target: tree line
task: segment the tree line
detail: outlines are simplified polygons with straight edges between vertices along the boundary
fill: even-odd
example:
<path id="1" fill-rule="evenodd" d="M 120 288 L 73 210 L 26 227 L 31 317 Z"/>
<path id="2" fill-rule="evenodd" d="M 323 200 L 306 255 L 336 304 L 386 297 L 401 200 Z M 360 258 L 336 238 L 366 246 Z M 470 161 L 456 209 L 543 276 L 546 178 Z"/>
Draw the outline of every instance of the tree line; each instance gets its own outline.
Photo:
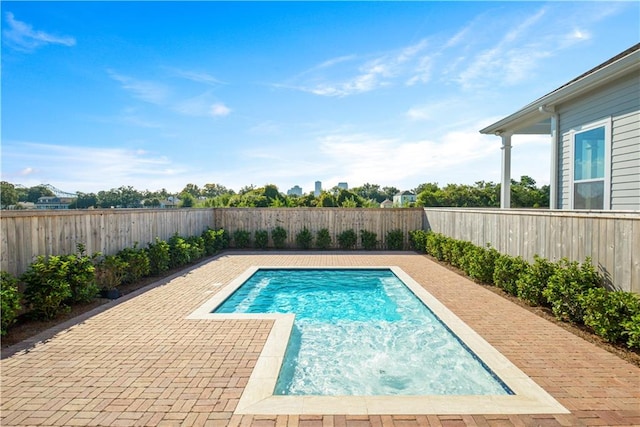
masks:
<path id="1" fill-rule="evenodd" d="M 130 186 L 123 186 L 93 193 L 77 192 L 69 209 L 106 208 L 128 208 L 159 207 L 173 196 L 177 207 L 193 208 L 202 207 L 348 207 L 377 208 L 385 200 L 393 200 L 393 196 L 400 192 L 399 188 L 367 183 L 361 186 L 348 189 L 336 187 L 323 191 L 317 196 L 312 192 L 301 195 L 288 195 L 280 191 L 276 185 L 270 184 L 259 187 L 253 185 L 245 186 L 237 192 L 220 184 L 206 184 L 202 187 L 189 183 L 178 194 L 170 193 L 165 189 L 157 191 L 140 191 Z M 464 184 L 448 184 L 442 187 L 435 183 L 424 183 L 409 191 L 416 195 L 416 201 L 402 207 L 500 207 L 500 185 L 492 182 L 478 181 L 472 185 Z M 535 180 L 527 176 L 523 176 L 518 180 L 511 180 L 511 206 L 515 208 L 549 208 L 549 185 L 537 186 Z M 55 195 L 46 186 L 22 187 L 2 180 L 0 184 L 1 208 L 18 207 L 20 202 L 37 202 L 39 197 Z"/>

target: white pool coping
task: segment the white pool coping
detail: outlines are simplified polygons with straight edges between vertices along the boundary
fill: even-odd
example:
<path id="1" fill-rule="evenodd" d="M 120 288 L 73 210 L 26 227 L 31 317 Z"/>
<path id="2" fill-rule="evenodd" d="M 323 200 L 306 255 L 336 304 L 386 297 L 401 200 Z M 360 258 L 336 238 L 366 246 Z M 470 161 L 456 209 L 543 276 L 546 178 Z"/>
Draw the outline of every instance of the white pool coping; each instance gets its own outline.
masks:
<path id="1" fill-rule="evenodd" d="M 234 413 L 239 414 L 270 415 L 286 414 L 365 415 L 489 414 L 565 414 L 570 412 L 459 318 L 406 273 L 397 266 L 326 267 L 276 266 L 252 266 L 240 275 L 187 317 L 193 319 L 225 320 L 232 319 L 273 319 L 274 324 Z M 381 269 L 390 270 L 454 333 L 503 381 L 515 395 L 455 396 L 428 395 L 421 396 L 273 396 L 274 391 L 295 318 L 295 314 L 213 314 L 214 310 L 259 269 Z"/>

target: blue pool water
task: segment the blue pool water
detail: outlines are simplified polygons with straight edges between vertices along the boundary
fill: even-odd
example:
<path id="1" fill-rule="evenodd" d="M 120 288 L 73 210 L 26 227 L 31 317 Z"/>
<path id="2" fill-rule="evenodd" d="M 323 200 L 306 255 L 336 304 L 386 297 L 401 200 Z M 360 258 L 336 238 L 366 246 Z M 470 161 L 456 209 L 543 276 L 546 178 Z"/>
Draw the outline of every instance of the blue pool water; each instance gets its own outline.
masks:
<path id="1" fill-rule="evenodd" d="M 292 313 L 296 315 L 293 329 L 274 394 L 281 395 L 504 395 L 512 393 L 389 269 L 260 269 L 220 306 L 214 313 Z"/>

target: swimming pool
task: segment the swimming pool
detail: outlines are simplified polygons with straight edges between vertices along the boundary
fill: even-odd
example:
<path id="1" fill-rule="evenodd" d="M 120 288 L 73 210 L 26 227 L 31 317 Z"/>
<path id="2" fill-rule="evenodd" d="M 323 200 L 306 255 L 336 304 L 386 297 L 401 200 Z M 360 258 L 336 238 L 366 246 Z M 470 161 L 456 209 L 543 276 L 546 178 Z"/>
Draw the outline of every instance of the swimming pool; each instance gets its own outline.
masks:
<path id="1" fill-rule="evenodd" d="M 421 285 L 397 266 L 380 266 L 375 269 L 389 270 L 452 332 L 488 369 L 495 374 L 512 394 L 471 395 L 445 395 L 431 394 L 397 395 L 368 394 L 354 395 L 278 395 L 276 391 L 286 354 L 292 334 L 295 340 L 294 314 L 280 313 L 213 313 L 250 278 L 259 271 L 277 268 L 308 270 L 318 270 L 318 267 L 255 266 L 248 269 L 227 285 L 221 288 L 212 283 L 215 295 L 186 317 L 190 319 L 224 321 L 241 319 L 272 322 L 271 330 L 235 410 L 236 414 L 377 414 L 476 414 L 569 413 L 565 408 L 436 299 Z M 355 269 L 347 266 L 344 270 Z M 401 354 L 392 357 L 405 357 Z"/>
<path id="2" fill-rule="evenodd" d="M 214 313 L 295 313 L 294 325 L 274 394 L 279 395 L 501 395 L 513 393 L 418 299 L 390 269 L 262 269 L 257 271 L 221 305 L 215 309 Z"/>

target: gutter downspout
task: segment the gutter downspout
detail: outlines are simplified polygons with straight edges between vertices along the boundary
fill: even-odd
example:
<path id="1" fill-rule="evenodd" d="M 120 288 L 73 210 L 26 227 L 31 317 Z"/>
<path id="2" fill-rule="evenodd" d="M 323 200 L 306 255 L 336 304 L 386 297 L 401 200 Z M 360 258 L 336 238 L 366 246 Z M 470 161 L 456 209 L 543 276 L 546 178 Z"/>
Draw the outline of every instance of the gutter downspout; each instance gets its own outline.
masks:
<path id="1" fill-rule="evenodd" d="M 550 128 L 551 143 L 550 174 L 550 184 L 549 209 L 558 209 L 558 196 L 559 190 L 558 186 L 559 180 L 558 178 L 559 170 L 558 164 L 559 160 L 559 115 L 555 110 L 554 106 L 541 105 L 538 110 L 542 113 L 546 113 L 551 115 Z"/>

